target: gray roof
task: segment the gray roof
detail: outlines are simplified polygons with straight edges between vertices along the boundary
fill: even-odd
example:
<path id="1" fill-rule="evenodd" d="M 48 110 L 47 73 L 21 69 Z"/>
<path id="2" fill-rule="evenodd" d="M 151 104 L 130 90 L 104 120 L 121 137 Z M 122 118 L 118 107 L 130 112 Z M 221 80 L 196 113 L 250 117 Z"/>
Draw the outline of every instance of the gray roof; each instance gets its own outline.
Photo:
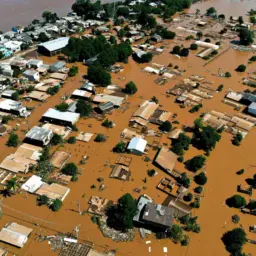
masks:
<path id="1" fill-rule="evenodd" d="M 43 62 L 41 61 L 43 60 L 32 59 L 28 61 L 27 64 L 28 65 L 37 65 Z"/>
<path id="2" fill-rule="evenodd" d="M 26 134 L 26 138 L 33 139 L 33 140 L 42 141 L 46 138 L 50 137 L 54 134 L 53 133 L 51 130 L 44 128 L 36 126 L 35 126 Z"/>
<path id="3" fill-rule="evenodd" d="M 247 100 L 251 102 L 256 102 L 256 95 L 249 93 L 244 93 L 243 96 L 242 100 L 243 98 L 243 100 Z"/>
<path id="4" fill-rule="evenodd" d="M 77 122 L 80 116 L 80 114 L 76 113 L 66 112 L 62 112 L 52 108 L 51 108 L 47 110 L 43 116 L 43 117 L 58 120 L 69 122 L 73 124 Z"/>
<path id="5" fill-rule="evenodd" d="M 164 206 L 159 204 L 147 203 L 145 206 L 145 207 L 142 218 L 143 220 L 154 224 L 157 225 L 168 227 L 171 227 L 173 224 L 174 215 L 173 210 L 172 208 Z"/>
<path id="6" fill-rule="evenodd" d="M 105 102 L 107 103 L 103 103 L 99 105 L 99 109 L 102 111 L 106 111 L 106 110 L 114 108 L 114 104 L 111 102 Z"/>
<path id="7" fill-rule="evenodd" d="M 69 41 L 69 37 L 60 37 L 62 38 L 58 38 L 54 40 L 53 40 L 43 43 L 39 44 L 38 46 L 44 47 L 45 48 L 49 51 L 51 52 L 54 51 L 61 49 L 67 46 Z"/>
<path id="8" fill-rule="evenodd" d="M 254 102 L 252 102 L 249 106 L 248 108 L 251 110 L 256 110 L 256 103 Z"/>
<path id="9" fill-rule="evenodd" d="M 133 219 L 134 221 L 138 221 L 140 220 L 140 216 L 141 212 L 146 204 L 151 202 L 153 201 L 143 196 L 141 196 L 139 200 L 137 205 L 138 211 L 136 215 L 135 215 Z"/>
<path id="10" fill-rule="evenodd" d="M 50 66 L 51 69 L 52 67 L 55 68 L 60 69 L 64 67 L 65 67 L 66 63 L 65 61 L 59 61 L 55 63 Z"/>
<path id="11" fill-rule="evenodd" d="M 26 70 L 23 74 L 23 75 L 28 76 L 33 76 L 38 73 L 38 71 L 32 70 Z"/>
<path id="12" fill-rule="evenodd" d="M 69 106 L 67 110 L 67 111 L 75 113 L 76 112 L 76 108 L 77 102 L 72 102 Z"/>

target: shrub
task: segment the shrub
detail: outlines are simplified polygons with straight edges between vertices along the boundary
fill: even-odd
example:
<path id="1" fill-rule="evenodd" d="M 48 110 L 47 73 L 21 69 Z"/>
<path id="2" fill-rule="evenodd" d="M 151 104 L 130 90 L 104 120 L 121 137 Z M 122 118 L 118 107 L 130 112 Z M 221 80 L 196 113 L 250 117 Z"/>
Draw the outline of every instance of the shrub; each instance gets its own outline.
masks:
<path id="1" fill-rule="evenodd" d="M 72 136 L 66 141 L 70 144 L 75 144 L 76 142 L 76 137 L 74 136 Z"/>
<path id="2" fill-rule="evenodd" d="M 206 38 L 204 41 L 208 43 L 212 42 L 211 41 L 211 39 L 210 38 Z"/>
<path id="3" fill-rule="evenodd" d="M 181 47 L 177 45 L 178 46 L 174 46 L 172 52 L 173 53 L 171 54 L 180 55 L 181 49 Z"/>
<path id="4" fill-rule="evenodd" d="M 37 198 L 37 203 L 39 206 L 46 205 L 49 203 L 49 198 L 45 195 L 39 195 Z"/>
<path id="5" fill-rule="evenodd" d="M 80 114 L 83 117 L 87 117 L 91 114 L 92 110 L 92 107 L 91 103 L 88 103 L 81 99 L 80 98 L 77 102 L 76 107 L 76 112 Z"/>
<path id="6" fill-rule="evenodd" d="M 198 208 L 196 209 L 200 208 L 200 201 L 196 199 L 195 200 L 195 201 L 190 204 L 192 206 L 190 207 L 196 208 Z"/>
<path id="7" fill-rule="evenodd" d="M 191 193 L 189 193 L 183 197 L 184 201 L 189 202 L 193 199 L 193 194 Z"/>
<path id="8" fill-rule="evenodd" d="M 56 109 L 62 112 L 64 112 L 68 109 L 69 105 L 67 103 L 63 102 L 55 106 Z"/>
<path id="9" fill-rule="evenodd" d="M 218 86 L 217 91 L 220 92 L 223 90 L 224 86 L 223 84 L 222 84 Z"/>
<path id="10" fill-rule="evenodd" d="M 17 147 L 19 143 L 19 139 L 18 135 L 13 132 L 11 132 L 8 139 L 7 144 L 8 147 Z"/>
<path id="11" fill-rule="evenodd" d="M 226 204 L 230 207 L 236 208 L 240 208 L 246 205 L 246 201 L 245 198 L 239 195 L 233 195 L 233 196 L 229 198 L 226 200 Z"/>
<path id="12" fill-rule="evenodd" d="M 240 170 L 235 173 L 238 175 L 242 175 L 243 174 L 245 170 L 243 169 Z"/>
<path id="13" fill-rule="evenodd" d="M 256 55 L 252 56 L 249 60 L 251 62 L 255 62 L 256 60 Z"/>
<path id="14" fill-rule="evenodd" d="M 78 166 L 77 168 L 76 164 L 72 163 L 67 163 L 69 164 L 66 164 L 62 170 L 62 173 L 70 176 L 73 176 L 78 174 Z"/>
<path id="15" fill-rule="evenodd" d="M 240 220 L 240 217 L 236 214 L 232 216 L 232 222 L 236 224 L 238 224 Z"/>
<path id="16" fill-rule="evenodd" d="M 189 55 L 189 48 L 182 48 L 182 50 L 180 52 L 180 56 L 183 57 L 188 57 Z"/>
<path id="17" fill-rule="evenodd" d="M 9 120 L 11 120 L 11 117 L 9 116 L 3 116 L 2 119 L 2 124 L 8 124 Z"/>
<path id="18" fill-rule="evenodd" d="M 236 68 L 237 73 L 238 72 L 245 72 L 246 68 L 246 66 L 242 64 L 240 65 Z"/>
<path id="19" fill-rule="evenodd" d="M 231 76 L 230 72 L 226 72 L 225 75 L 226 78 L 230 78 Z"/>
<path id="20" fill-rule="evenodd" d="M 194 113 L 199 111 L 203 106 L 202 104 L 198 104 L 194 106 L 189 110 L 190 113 Z"/>
<path id="21" fill-rule="evenodd" d="M 179 183 L 186 188 L 187 188 L 189 187 L 191 182 L 190 178 L 187 177 L 187 173 L 183 172 L 180 177 L 177 178 L 177 182 Z"/>
<path id="22" fill-rule="evenodd" d="M 104 135 L 102 134 L 97 134 L 96 138 L 93 140 L 96 142 L 102 142 L 106 141 L 106 139 Z"/>
<path id="23" fill-rule="evenodd" d="M 191 44 L 190 47 L 191 50 L 197 50 L 198 49 L 198 45 L 196 44 Z"/>
<path id="24" fill-rule="evenodd" d="M 113 122 L 107 119 L 105 119 L 102 124 L 102 126 L 106 127 L 107 128 L 112 128 L 113 126 Z"/>
<path id="25" fill-rule="evenodd" d="M 194 190 L 195 192 L 200 194 L 201 192 L 202 194 L 203 188 L 202 186 L 201 186 L 197 186 Z"/>
<path id="26" fill-rule="evenodd" d="M 153 169 L 147 171 L 148 176 L 152 177 L 156 175 L 156 171 Z"/>
<path id="27" fill-rule="evenodd" d="M 202 172 L 200 173 L 194 177 L 194 181 L 199 185 L 205 185 L 207 182 L 207 177 L 204 172 Z"/>
<path id="28" fill-rule="evenodd" d="M 78 67 L 76 66 L 72 66 L 69 70 L 68 75 L 69 77 L 73 77 L 77 75 L 78 73 Z"/>
<path id="29" fill-rule="evenodd" d="M 239 131 L 234 137 L 232 141 L 232 144 L 238 146 L 239 146 L 241 142 L 243 139 L 243 137 L 241 133 Z"/>
<path id="30" fill-rule="evenodd" d="M 50 209 L 55 212 L 60 210 L 62 206 L 62 201 L 59 199 L 55 199 L 52 204 L 51 203 Z"/>

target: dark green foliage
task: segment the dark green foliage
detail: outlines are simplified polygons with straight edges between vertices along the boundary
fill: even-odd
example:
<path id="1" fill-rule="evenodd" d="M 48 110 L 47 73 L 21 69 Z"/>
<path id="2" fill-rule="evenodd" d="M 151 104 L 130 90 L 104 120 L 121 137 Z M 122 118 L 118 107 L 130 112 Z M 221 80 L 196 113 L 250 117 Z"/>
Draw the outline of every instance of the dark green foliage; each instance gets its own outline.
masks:
<path id="1" fill-rule="evenodd" d="M 181 49 L 181 47 L 177 45 L 173 47 L 172 54 L 180 55 Z"/>
<path id="2" fill-rule="evenodd" d="M 190 206 L 194 208 L 198 208 L 196 209 L 200 208 L 200 200 L 197 198 L 195 198 L 194 202 L 190 203 Z"/>
<path id="3" fill-rule="evenodd" d="M 53 86 L 55 87 L 51 87 L 47 89 L 47 93 L 51 95 L 54 95 L 59 92 L 59 86 Z"/>
<path id="4" fill-rule="evenodd" d="M 170 231 L 170 235 L 169 235 L 171 239 L 174 243 L 178 243 L 181 242 L 181 241 L 183 237 L 183 231 L 181 227 L 179 225 L 175 224 L 174 224 L 171 229 Z"/>
<path id="5" fill-rule="evenodd" d="M 241 142 L 243 139 L 243 137 L 241 133 L 239 131 L 234 137 L 232 141 L 232 144 L 238 146 L 239 146 Z"/>
<path id="6" fill-rule="evenodd" d="M 59 199 L 55 199 L 51 205 L 50 208 L 52 211 L 56 212 L 60 210 L 62 206 L 62 201 Z"/>
<path id="7" fill-rule="evenodd" d="M 102 142 L 106 141 L 106 137 L 102 134 L 97 134 L 96 138 L 93 140 L 96 142 Z"/>
<path id="8" fill-rule="evenodd" d="M 155 33 L 159 35 L 164 39 L 174 39 L 176 35 L 176 33 L 168 30 L 165 28 L 159 25 L 158 25 L 155 30 Z"/>
<path id="9" fill-rule="evenodd" d="M 2 119 L 2 124 L 8 124 L 9 120 L 11 120 L 11 116 L 3 116 Z"/>
<path id="10" fill-rule="evenodd" d="M 241 253 L 243 246 L 246 242 L 247 240 L 247 236 L 245 232 L 242 228 L 236 228 L 232 230 L 225 233 L 222 237 L 222 241 L 224 244 L 227 251 L 233 255 L 241 255 Z"/>
<path id="11" fill-rule="evenodd" d="M 72 163 L 67 163 L 69 164 L 66 164 L 62 170 L 62 173 L 68 175 L 73 176 L 78 174 L 78 166 L 77 168 L 76 164 Z"/>
<path id="12" fill-rule="evenodd" d="M 154 169 L 150 169 L 152 170 L 148 170 L 147 173 L 149 177 L 151 177 L 155 176 L 156 172 Z"/>
<path id="13" fill-rule="evenodd" d="M 56 109 L 62 112 L 64 112 L 68 109 L 69 105 L 67 103 L 63 102 L 55 106 Z"/>
<path id="14" fill-rule="evenodd" d="M 107 219 L 107 225 L 112 228 L 125 232 L 128 230 L 133 228 L 133 218 L 137 213 L 138 210 L 136 201 L 130 194 L 126 194 L 119 198 L 119 199 L 117 204 L 112 206 L 108 208 L 106 214 L 108 218 Z"/>
<path id="15" fill-rule="evenodd" d="M 55 133 L 52 138 L 51 140 L 51 144 L 53 145 L 57 145 L 63 142 L 63 140 L 62 136 Z"/>
<path id="16" fill-rule="evenodd" d="M 70 144 L 75 144 L 76 142 L 76 137 L 74 136 L 72 136 L 66 141 Z"/>
<path id="17" fill-rule="evenodd" d="M 39 35 L 37 40 L 40 42 L 45 42 L 49 41 L 49 39 L 47 35 L 43 32 L 42 31 Z"/>
<path id="18" fill-rule="evenodd" d="M 156 27 L 157 23 L 155 18 L 153 16 L 149 15 L 146 9 L 144 9 L 146 8 L 142 9 L 140 13 L 138 14 L 137 19 L 137 23 L 141 25 L 146 28 L 151 29 L 155 27 Z"/>
<path id="19" fill-rule="evenodd" d="M 122 6 L 117 9 L 117 14 L 116 12 L 117 16 L 122 16 L 127 18 L 129 15 L 129 8 L 125 6 Z"/>
<path id="20" fill-rule="evenodd" d="M 203 188 L 202 186 L 201 186 L 197 186 L 194 190 L 195 192 L 200 194 L 201 192 L 202 194 Z"/>
<path id="21" fill-rule="evenodd" d="M 189 238 L 186 234 L 181 241 L 181 246 L 187 246 L 189 243 Z"/>
<path id="22" fill-rule="evenodd" d="M 125 89 L 123 91 L 128 94 L 132 95 L 136 93 L 137 92 L 137 88 L 136 84 L 132 81 L 128 82 L 125 86 Z"/>
<path id="23" fill-rule="evenodd" d="M 109 39 L 109 42 L 112 44 L 116 44 L 116 40 L 115 36 L 111 35 Z"/>
<path id="24" fill-rule="evenodd" d="M 55 22 L 59 19 L 56 13 L 51 13 L 51 12 L 46 10 L 46 12 L 45 10 L 42 14 L 42 18 L 44 18 L 46 22 L 51 23 L 57 23 Z"/>
<path id="25" fill-rule="evenodd" d="M 125 142 L 122 141 L 118 143 L 113 149 L 114 152 L 119 153 L 124 153 L 126 148 L 126 146 Z"/>
<path id="26" fill-rule="evenodd" d="M 202 104 L 198 104 L 194 106 L 189 110 L 190 113 L 194 113 L 199 111 L 203 106 Z"/>
<path id="27" fill-rule="evenodd" d="M 226 72 L 225 75 L 225 77 L 230 78 L 231 76 L 230 72 Z"/>
<path id="28" fill-rule="evenodd" d="M 256 60 L 256 55 L 252 56 L 249 60 L 251 62 L 255 62 Z"/>
<path id="29" fill-rule="evenodd" d="M 41 162 L 49 160 L 50 156 L 50 152 L 48 147 L 45 147 L 41 152 L 41 153 L 39 161 Z"/>
<path id="30" fill-rule="evenodd" d="M 209 16 L 216 16 L 217 12 L 217 10 L 213 7 L 211 7 L 206 10 L 206 15 Z"/>
<path id="31" fill-rule="evenodd" d="M 240 65 L 236 68 L 237 73 L 238 72 L 245 72 L 246 68 L 246 66 L 242 64 Z"/>
<path id="32" fill-rule="evenodd" d="M 236 224 L 238 224 L 240 220 L 240 217 L 236 214 L 232 216 L 232 222 Z"/>
<path id="33" fill-rule="evenodd" d="M 171 150 L 178 155 L 181 156 L 184 154 L 184 150 L 188 150 L 189 148 L 190 142 L 191 144 L 191 139 L 183 133 L 179 134 L 179 135 L 178 139 L 173 139 L 172 141 L 172 145 Z"/>
<path id="34" fill-rule="evenodd" d="M 192 35 L 190 35 L 186 37 L 185 40 L 190 40 L 194 39 L 194 36 Z"/>
<path id="35" fill-rule="evenodd" d="M 183 172 L 181 175 L 181 177 L 177 178 L 177 182 L 181 184 L 182 185 L 187 188 L 189 187 L 191 182 L 190 178 L 187 177 L 187 173 Z"/>
<path id="36" fill-rule="evenodd" d="M 17 147 L 19 143 L 19 139 L 18 135 L 13 132 L 11 132 L 8 139 L 7 143 L 6 143 L 8 147 Z"/>
<path id="37" fill-rule="evenodd" d="M 202 168 L 204 165 L 206 161 L 206 158 L 203 156 L 200 155 L 196 156 L 189 160 L 185 162 L 185 165 L 188 170 L 195 172 Z"/>
<path id="38" fill-rule="evenodd" d="M 166 121 L 162 123 L 159 127 L 159 129 L 163 132 L 170 132 L 172 128 L 172 124 L 168 121 Z"/>
<path id="39" fill-rule="evenodd" d="M 211 41 L 211 39 L 210 38 L 206 38 L 205 41 L 205 42 L 210 43 Z"/>
<path id="40" fill-rule="evenodd" d="M 253 43 L 254 39 L 254 33 L 253 31 L 246 28 L 242 28 L 241 30 L 240 28 L 239 34 L 240 40 L 240 44 L 247 46 Z"/>
<path id="41" fill-rule="evenodd" d="M 92 111 L 92 107 L 91 103 L 89 103 L 81 99 L 80 98 L 77 102 L 76 107 L 76 112 L 78 113 L 83 117 L 88 117 L 90 115 Z"/>
<path id="42" fill-rule="evenodd" d="M 195 146 L 208 152 L 212 151 L 215 147 L 217 142 L 221 139 L 221 135 L 213 128 L 210 126 L 204 126 L 200 129 L 197 129 L 195 126 L 194 133 L 194 134 L 192 142 Z"/>
<path id="43" fill-rule="evenodd" d="M 198 45 L 196 44 L 191 44 L 190 47 L 191 50 L 197 50 L 198 49 Z"/>
<path id="44" fill-rule="evenodd" d="M 12 94 L 11 97 L 12 100 L 17 101 L 19 98 L 19 94 L 20 93 L 16 92 Z"/>
<path id="45" fill-rule="evenodd" d="M 45 195 L 39 195 L 37 198 L 37 203 L 39 206 L 46 205 L 49 203 L 49 198 Z"/>
<path id="46" fill-rule="evenodd" d="M 100 1 L 93 2 L 93 3 L 90 1 L 76 1 L 72 6 L 72 10 L 80 16 L 83 16 L 84 20 L 91 19 L 96 19 L 97 17 L 97 15 L 102 8 Z"/>
<path id="47" fill-rule="evenodd" d="M 107 68 L 116 63 L 118 59 L 117 52 L 112 47 L 108 47 L 108 48 L 100 53 L 98 57 L 97 62 L 98 64 L 105 68 Z"/>
<path id="48" fill-rule="evenodd" d="M 217 91 L 220 92 L 223 90 L 224 86 L 223 84 L 222 84 L 218 86 Z"/>
<path id="49" fill-rule="evenodd" d="M 102 126 L 109 128 L 113 128 L 113 122 L 107 119 L 105 119 L 102 124 Z"/>
<path id="50" fill-rule="evenodd" d="M 54 166 L 47 160 L 43 161 L 40 161 L 37 166 L 37 174 L 44 179 L 47 178 L 50 173 L 54 170 Z"/>
<path id="51" fill-rule="evenodd" d="M 17 179 L 18 178 L 14 177 L 10 179 L 6 181 L 6 182 L 5 186 L 8 191 L 13 191 L 15 193 L 17 189 L 19 186 L 18 181 L 17 183 Z"/>
<path id="52" fill-rule="evenodd" d="M 239 195 L 233 195 L 233 196 L 229 198 L 226 200 L 226 204 L 230 207 L 236 208 L 240 208 L 246 205 L 246 201 L 245 198 Z"/>
<path id="53" fill-rule="evenodd" d="M 189 193 L 183 197 L 184 201 L 189 202 L 193 199 L 193 194 L 191 193 Z"/>
<path id="54" fill-rule="evenodd" d="M 118 62 L 122 62 L 127 63 L 128 61 L 128 57 L 132 55 L 132 49 L 129 43 L 125 42 L 121 42 L 121 43 L 115 46 L 116 55 L 117 59 Z"/>
<path id="55" fill-rule="evenodd" d="M 100 66 L 89 66 L 88 71 L 88 79 L 93 83 L 98 84 L 104 86 L 106 86 L 110 84 L 111 82 L 111 77 L 110 73 L 105 70 Z"/>
<path id="56" fill-rule="evenodd" d="M 235 173 L 238 175 L 242 175 L 243 174 L 245 170 L 243 169 L 240 170 Z"/>
<path id="57" fill-rule="evenodd" d="M 196 184 L 200 185 L 204 185 L 206 184 L 208 179 L 205 173 L 203 172 L 200 173 L 194 177 L 194 182 L 195 180 Z"/>
<path id="58" fill-rule="evenodd" d="M 189 48 L 182 48 L 180 52 L 180 56 L 183 57 L 188 57 L 189 55 Z"/>
<path id="59" fill-rule="evenodd" d="M 72 66 L 69 70 L 68 75 L 70 76 L 68 77 L 73 77 L 77 75 L 78 73 L 78 67 L 76 66 Z"/>
<path id="60" fill-rule="evenodd" d="M 149 52 L 144 54 L 139 58 L 135 53 L 133 56 L 133 58 L 136 62 L 141 63 L 147 63 L 151 61 L 153 56 L 152 53 Z"/>

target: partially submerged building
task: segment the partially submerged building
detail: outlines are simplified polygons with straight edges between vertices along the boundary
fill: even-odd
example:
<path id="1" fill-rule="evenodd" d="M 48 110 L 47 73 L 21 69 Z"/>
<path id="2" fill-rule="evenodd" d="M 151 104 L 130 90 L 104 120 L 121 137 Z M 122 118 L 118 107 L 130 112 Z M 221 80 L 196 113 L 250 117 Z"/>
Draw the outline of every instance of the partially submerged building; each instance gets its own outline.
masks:
<path id="1" fill-rule="evenodd" d="M 77 123 L 80 117 L 80 114 L 76 113 L 66 112 L 62 112 L 52 108 L 49 108 L 42 117 L 42 121 L 44 122 L 48 122 L 65 126 L 73 127 L 72 126 Z"/>
<path id="2" fill-rule="evenodd" d="M 112 170 L 109 177 L 112 178 L 114 178 L 119 179 L 125 181 L 129 180 L 129 178 L 131 174 L 130 169 L 129 171 L 129 167 L 121 165 L 115 165 Z"/>
<path id="3" fill-rule="evenodd" d="M 45 146 L 49 144 L 53 136 L 53 132 L 50 130 L 42 127 L 34 126 L 26 135 L 24 139 L 32 144 L 33 144 L 41 146 Z"/>
<path id="4" fill-rule="evenodd" d="M 133 137 L 128 145 L 127 150 L 127 151 L 131 153 L 136 155 L 140 155 L 144 154 L 146 149 L 147 143 L 147 141 L 139 137 L 135 137 L 134 138 Z"/>
<path id="5" fill-rule="evenodd" d="M 5 225 L 0 232 L 0 241 L 17 247 L 20 248 L 24 247 L 24 246 L 27 241 L 30 234 L 32 233 L 33 229 L 32 229 L 16 223 L 14 222 Z"/>
<path id="6" fill-rule="evenodd" d="M 26 107 L 23 107 L 21 102 L 19 102 L 9 99 L 0 99 L 0 111 L 6 112 L 11 114 L 18 115 L 24 117 L 26 117 L 30 115 L 30 113 L 31 112 L 27 111 Z"/>

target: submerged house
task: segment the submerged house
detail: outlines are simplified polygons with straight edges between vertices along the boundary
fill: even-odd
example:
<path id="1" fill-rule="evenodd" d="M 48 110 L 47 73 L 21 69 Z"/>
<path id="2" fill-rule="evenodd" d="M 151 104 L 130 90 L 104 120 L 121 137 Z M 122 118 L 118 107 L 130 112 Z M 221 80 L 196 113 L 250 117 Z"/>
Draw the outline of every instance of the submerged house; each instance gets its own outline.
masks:
<path id="1" fill-rule="evenodd" d="M 136 155 L 140 155 L 144 154 L 146 149 L 147 141 L 139 137 L 134 137 L 134 139 L 133 137 L 128 145 L 127 151 Z"/>
<path id="2" fill-rule="evenodd" d="M 45 146 L 49 144 L 53 136 L 53 134 L 52 130 L 47 129 L 42 127 L 35 126 L 26 134 L 25 139 L 26 141 L 31 143 L 32 144 L 38 145 L 41 146 Z"/>

